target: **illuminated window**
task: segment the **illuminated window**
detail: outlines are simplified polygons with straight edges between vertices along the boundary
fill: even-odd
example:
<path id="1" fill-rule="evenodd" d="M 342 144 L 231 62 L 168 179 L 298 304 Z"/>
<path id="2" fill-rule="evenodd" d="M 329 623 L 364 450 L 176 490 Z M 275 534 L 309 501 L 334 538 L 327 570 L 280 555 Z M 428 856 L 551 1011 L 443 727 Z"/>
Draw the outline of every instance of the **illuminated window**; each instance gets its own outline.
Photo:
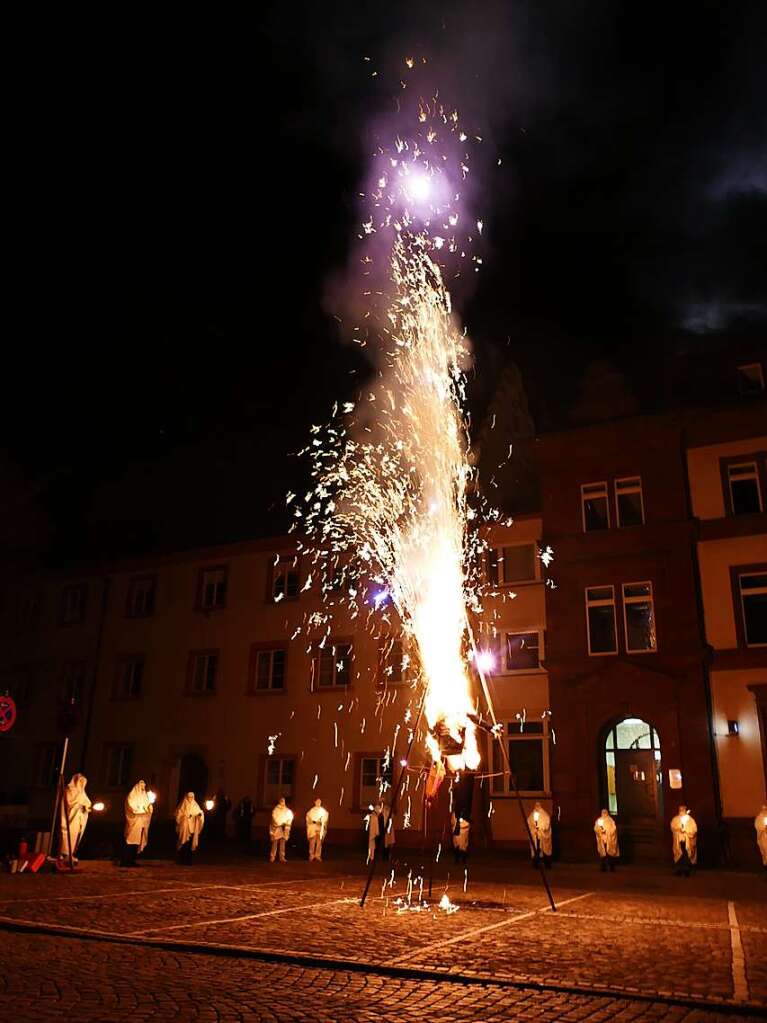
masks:
<path id="1" fill-rule="evenodd" d="M 738 581 L 744 630 L 745 644 L 750 647 L 758 647 L 767 646 L 767 571 L 756 573 L 743 573 L 738 575 Z"/>
<path id="2" fill-rule="evenodd" d="M 601 587 L 590 587 L 586 589 L 586 607 L 588 650 L 590 656 L 613 654 L 618 653 L 615 606 L 614 587 L 610 585 Z"/>
<path id="3" fill-rule="evenodd" d="M 627 771 L 627 777 L 636 782 L 647 782 L 646 775 L 651 766 L 643 760 L 634 765 L 624 751 L 641 750 L 653 751 L 652 762 L 658 786 L 662 775 L 660 764 L 661 758 L 660 742 L 657 733 L 653 727 L 641 719 L 635 718 L 626 718 L 609 730 L 605 743 L 605 760 L 608 806 L 610 813 L 614 814 L 620 812 L 619 785 L 616 776 L 616 758 L 624 758 L 621 767 Z"/>
<path id="4" fill-rule="evenodd" d="M 353 647 L 351 643 L 328 640 L 323 648 L 316 647 L 312 663 L 312 689 L 327 689 L 348 686 L 351 680 L 351 668 L 353 653 Z"/>
<path id="5" fill-rule="evenodd" d="M 744 395 L 759 394 L 763 392 L 765 388 L 763 368 L 760 362 L 737 366 L 739 392 Z"/>
<path id="6" fill-rule="evenodd" d="M 488 550 L 487 555 L 487 564 L 488 580 L 495 585 L 505 585 L 536 580 L 537 548 L 535 544 L 524 544 L 507 546 Z"/>
<path id="7" fill-rule="evenodd" d="M 504 739 L 510 766 L 515 778 L 518 790 L 524 794 L 543 794 L 549 790 L 548 773 L 549 734 L 547 719 L 507 722 Z M 496 741 L 492 747 L 492 792 L 497 795 L 513 794 L 515 790 L 507 771 L 505 761 Z"/>
<path id="8" fill-rule="evenodd" d="M 607 482 L 599 482 L 581 486 L 581 495 L 583 530 L 587 532 L 607 529 L 610 525 Z"/>
<path id="9" fill-rule="evenodd" d="M 626 651 L 630 653 L 656 651 L 657 645 L 652 584 L 648 582 L 622 584 L 624 622 L 626 641 Z"/>
<path id="10" fill-rule="evenodd" d="M 252 652 L 250 690 L 252 692 L 282 691 L 285 687 L 286 650 L 284 646 L 276 646 L 271 648 L 254 648 Z"/>
<path id="11" fill-rule="evenodd" d="M 287 802 L 291 802 L 294 794 L 295 774 L 295 761 L 293 757 L 272 756 L 267 758 L 264 775 L 264 787 L 262 805 L 269 807 L 274 806 L 280 798 L 285 798 Z"/>
<path id="12" fill-rule="evenodd" d="M 273 564 L 272 573 L 271 597 L 276 602 L 298 599 L 299 593 L 299 570 L 296 558 L 279 558 L 276 564 Z"/>
<path id="13" fill-rule="evenodd" d="M 156 577 L 152 575 L 136 577 L 130 580 L 128 591 L 127 610 L 127 616 L 133 618 L 150 616 L 154 613 L 155 603 Z"/>
<path id="14" fill-rule="evenodd" d="M 87 592 L 86 584 L 76 584 L 63 587 L 61 598 L 61 609 L 60 620 L 62 625 L 81 624 L 85 619 L 85 612 Z"/>
<path id="15" fill-rule="evenodd" d="M 730 506 L 734 515 L 761 513 L 763 506 L 763 502 L 758 467 L 755 461 L 732 464 L 727 465 L 727 478 L 730 500 Z"/>
<path id="16" fill-rule="evenodd" d="M 191 695 L 206 695 L 215 692 L 217 679 L 218 651 L 199 651 L 190 653 L 187 680 L 187 693 Z"/>
<path id="17" fill-rule="evenodd" d="M 616 519 L 618 527 L 622 528 L 644 524 L 644 510 L 641 477 L 620 478 L 615 480 Z"/>
<path id="18" fill-rule="evenodd" d="M 197 606 L 202 610 L 210 610 L 223 608 L 226 604 L 228 569 L 224 566 L 201 569 L 199 574 L 198 587 L 198 597 Z"/>

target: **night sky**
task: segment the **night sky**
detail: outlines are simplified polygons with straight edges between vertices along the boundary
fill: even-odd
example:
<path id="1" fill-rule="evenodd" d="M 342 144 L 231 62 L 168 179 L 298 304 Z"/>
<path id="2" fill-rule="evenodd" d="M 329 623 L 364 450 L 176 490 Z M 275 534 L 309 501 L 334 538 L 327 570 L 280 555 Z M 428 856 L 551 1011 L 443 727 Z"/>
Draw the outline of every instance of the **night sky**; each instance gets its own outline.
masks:
<path id="1" fill-rule="evenodd" d="M 0 482 L 7 495 L 0 521 L 7 549 L 35 546 L 60 560 L 230 540 L 280 530 L 282 494 L 301 474 L 289 453 L 302 445 L 310 423 L 325 420 L 333 400 L 351 394 L 366 371 L 336 286 L 350 262 L 372 124 L 392 113 L 404 55 L 427 56 L 424 87 L 437 87 L 482 137 L 487 159 L 474 183 L 486 225 L 485 269 L 456 299 L 476 348 L 475 399 L 480 405 L 501 365 L 511 357 L 533 378 L 547 368 L 551 393 L 557 400 L 590 361 L 606 357 L 619 364 L 686 332 L 699 345 L 712 333 L 754 329 L 767 320 L 767 4 L 756 2 L 617 3 L 613 0 L 375 4 L 345 1 L 291 5 L 128 6 L 90 3 L 58 11 L 43 25 L 21 4 L 4 24 L 11 100 L 6 129 L 6 310 Z"/>

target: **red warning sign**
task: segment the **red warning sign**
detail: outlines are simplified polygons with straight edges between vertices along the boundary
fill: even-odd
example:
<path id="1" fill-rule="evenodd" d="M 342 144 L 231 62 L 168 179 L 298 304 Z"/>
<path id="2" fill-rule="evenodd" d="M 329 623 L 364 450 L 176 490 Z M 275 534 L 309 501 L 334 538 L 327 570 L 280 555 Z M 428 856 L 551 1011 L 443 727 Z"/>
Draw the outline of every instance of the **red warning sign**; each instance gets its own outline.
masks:
<path id="1" fill-rule="evenodd" d="M 9 731 L 14 725 L 16 718 L 16 706 L 14 700 L 9 696 L 0 696 L 0 733 Z"/>

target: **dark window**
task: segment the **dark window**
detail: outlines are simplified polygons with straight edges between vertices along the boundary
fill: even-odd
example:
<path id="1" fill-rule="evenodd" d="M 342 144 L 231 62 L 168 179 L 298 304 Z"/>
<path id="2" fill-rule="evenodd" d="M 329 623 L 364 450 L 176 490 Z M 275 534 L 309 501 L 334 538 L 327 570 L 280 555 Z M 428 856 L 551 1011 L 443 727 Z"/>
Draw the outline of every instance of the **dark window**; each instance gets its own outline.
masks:
<path id="1" fill-rule="evenodd" d="M 546 788 L 545 761 L 548 736 L 543 721 L 508 722 L 506 743 L 510 767 L 520 792 L 544 792 Z M 493 745 L 493 768 L 492 791 L 497 794 L 514 793 L 514 786 L 506 771 L 506 765 L 495 743 Z"/>
<path id="2" fill-rule="evenodd" d="M 539 642 L 539 633 L 537 631 L 522 633 L 506 633 L 506 671 L 537 669 L 540 665 Z"/>
<path id="3" fill-rule="evenodd" d="M 255 678 L 255 689 L 259 691 L 283 690 L 285 683 L 285 671 L 286 651 L 282 647 L 271 649 L 264 649 L 256 651 Z"/>
<path id="4" fill-rule="evenodd" d="M 746 462 L 748 463 L 731 464 L 727 466 L 728 481 L 732 510 L 734 515 L 759 513 L 762 509 L 762 499 L 758 469 L 756 462 Z"/>
<path id="5" fill-rule="evenodd" d="M 586 589 L 586 600 L 589 655 L 617 653 L 617 643 L 615 617 L 615 607 L 614 590 L 612 586 L 605 587 L 594 587 Z"/>
<path id="6" fill-rule="evenodd" d="M 609 517 L 607 482 L 599 483 L 582 485 L 581 490 L 583 526 L 585 532 L 608 529 L 610 524 Z"/>
<path id="7" fill-rule="evenodd" d="M 85 612 L 87 589 L 85 584 L 78 584 L 65 586 L 62 591 L 61 602 L 61 624 L 66 625 L 78 624 L 83 622 L 85 618 Z"/>
<path id="8" fill-rule="evenodd" d="M 288 802 L 292 799 L 294 791 L 294 758 L 282 757 L 271 757 L 267 759 L 264 780 L 263 805 L 272 806 L 283 796 Z"/>
<path id="9" fill-rule="evenodd" d="M 335 643 L 329 640 L 323 648 L 317 650 L 313 663 L 314 667 L 314 688 L 324 689 L 349 685 L 351 676 L 352 644 L 348 643 Z"/>
<path id="10" fill-rule="evenodd" d="M 387 637 L 382 640 L 380 655 L 380 682 L 385 685 L 396 685 L 405 684 L 410 681 L 408 673 L 409 661 L 409 656 L 405 651 L 404 645 L 401 639 L 395 639 Z"/>
<path id="11" fill-rule="evenodd" d="M 760 362 L 750 364 L 742 365 L 737 368 L 739 392 L 744 395 L 759 394 L 765 390 L 763 368 Z"/>
<path id="12" fill-rule="evenodd" d="M 218 657 L 218 653 L 214 651 L 205 651 L 190 654 L 190 667 L 188 679 L 188 691 L 193 694 L 209 694 L 215 692 Z"/>
<path id="13" fill-rule="evenodd" d="M 148 617 L 154 613 L 155 603 L 156 576 L 141 576 L 131 579 L 129 585 L 127 611 L 128 617 Z"/>
<path id="14" fill-rule="evenodd" d="M 128 787 L 131 777 L 131 769 L 133 757 L 133 748 L 129 745 L 109 745 L 106 752 L 106 783 L 107 787 L 115 789 Z"/>
<path id="15" fill-rule="evenodd" d="M 654 651 L 657 647 L 652 584 L 648 582 L 629 584 L 622 584 L 627 653 Z"/>
<path id="16" fill-rule="evenodd" d="M 641 477 L 629 477 L 631 478 L 616 479 L 615 483 L 616 505 L 617 525 L 622 528 L 644 524 L 644 513 Z"/>
<path id="17" fill-rule="evenodd" d="M 738 577 L 746 642 L 747 646 L 762 646 L 767 645 L 767 573 L 756 573 L 752 574 L 742 574 Z"/>
<path id="18" fill-rule="evenodd" d="M 84 696 L 87 677 L 87 663 L 82 661 L 73 661 L 65 663 L 62 674 L 62 699 L 68 705 L 80 704 Z"/>
<path id="19" fill-rule="evenodd" d="M 488 551 L 488 577 L 491 583 L 498 584 L 509 584 L 536 580 L 536 565 L 537 549 L 535 544 L 518 545 L 506 546 Z"/>
<path id="20" fill-rule="evenodd" d="M 118 663 L 113 693 L 113 699 L 138 699 L 141 695 L 145 662 L 143 656 L 134 656 L 121 659 Z"/>
<path id="21" fill-rule="evenodd" d="M 280 558 L 273 567 L 272 597 L 275 602 L 279 602 L 285 599 L 293 600 L 298 598 L 299 592 L 299 569 L 295 558 Z"/>
<path id="22" fill-rule="evenodd" d="M 39 626 L 41 618 L 42 604 L 42 599 L 38 592 L 27 591 L 23 596 L 20 602 L 18 612 L 19 628 L 23 631 L 33 630 Z"/>
<path id="23" fill-rule="evenodd" d="M 226 604 L 227 580 L 227 567 L 216 567 L 201 570 L 200 574 L 198 604 L 201 609 L 208 610 L 223 608 Z"/>

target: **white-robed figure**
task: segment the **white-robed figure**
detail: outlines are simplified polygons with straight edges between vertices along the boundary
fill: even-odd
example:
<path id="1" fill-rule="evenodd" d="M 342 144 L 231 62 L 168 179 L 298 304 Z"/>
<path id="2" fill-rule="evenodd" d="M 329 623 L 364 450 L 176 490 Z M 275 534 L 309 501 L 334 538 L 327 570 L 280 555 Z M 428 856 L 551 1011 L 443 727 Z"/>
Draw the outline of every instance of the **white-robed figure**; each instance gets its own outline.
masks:
<path id="1" fill-rule="evenodd" d="M 542 858 L 546 867 L 551 866 L 552 848 L 552 833 L 550 816 L 537 801 L 527 819 L 528 826 L 532 840 L 531 849 L 531 856 L 534 866 Z"/>
<path id="2" fill-rule="evenodd" d="M 308 842 L 308 857 L 310 862 L 322 860 L 322 845 L 327 833 L 329 818 L 329 812 L 322 806 L 322 802 L 319 798 L 315 800 L 314 805 L 306 814 L 306 830 Z"/>
<path id="3" fill-rule="evenodd" d="M 617 825 L 607 809 L 602 810 L 594 825 L 597 848 L 601 863 L 601 869 L 613 871 L 615 867 L 615 862 L 620 854 L 618 840 Z"/>
<path id="4" fill-rule="evenodd" d="M 124 804 L 125 822 L 124 836 L 125 840 L 125 852 L 123 858 L 123 866 L 136 866 L 136 856 L 146 847 L 148 839 L 148 833 L 153 811 L 153 803 L 147 790 L 145 780 L 139 780 L 129 792 Z"/>
<path id="5" fill-rule="evenodd" d="M 192 855 L 198 847 L 200 835 L 204 825 L 204 813 L 196 800 L 194 792 L 188 792 L 178 805 L 175 816 L 177 836 L 177 851 L 182 862 L 190 864 L 192 860 Z"/>
<path id="6" fill-rule="evenodd" d="M 466 864 L 468 852 L 470 832 L 470 821 L 461 816 L 451 813 L 452 843 L 455 862 Z"/>
<path id="7" fill-rule="evenodd" d="M 679 806 L 678 813 L 671 821 L 670 825 L 673 841 L 673 856 L 676 872 L 689 877 L 692 869 L 697 864 L 697 839 L 698 829 L 695 821 L 685 804 Z"/>
<path id="8" fill-rule="evenodd" d="M 59 856 L 68 860 L 71 852 L 72 861 L 77 863 L 76 854 L 85 830 L 92 804 L 85 791 L 87 783 L 87 778 L 81 774 L 75 773 L 64 791 L 60 809 L 60 845 Z"/>
<path id="9" fill-rule="evenodd" d="M 757 843 L 762 859 L 763 866 L 767 871 L 767 803 L 762 805 L 761 809 L 755 819 L 754 823 L 757 839 Z"/>
<path id="10" fill-rule="evenodd" d="M 273 809 L 270 822 L 269 833 L 271 843 L 270 862 L 274 862 L 278 854 L 280 862 L 286 862 L 285 852 L 286 842 L 289 837 L 291 826 L 295 815 L 286 804 L 285 798 L 281 797 Z"/>
<path id="11" fill-rule="evenodd" d="M 385 861 L 389 859 L 389 851 L 395 840 L 395 836 L 390 807 L 380 800 L 370 811 L 365 819 L 368 832 L 368 864 L 379 852 L 381 859 Z"/>

